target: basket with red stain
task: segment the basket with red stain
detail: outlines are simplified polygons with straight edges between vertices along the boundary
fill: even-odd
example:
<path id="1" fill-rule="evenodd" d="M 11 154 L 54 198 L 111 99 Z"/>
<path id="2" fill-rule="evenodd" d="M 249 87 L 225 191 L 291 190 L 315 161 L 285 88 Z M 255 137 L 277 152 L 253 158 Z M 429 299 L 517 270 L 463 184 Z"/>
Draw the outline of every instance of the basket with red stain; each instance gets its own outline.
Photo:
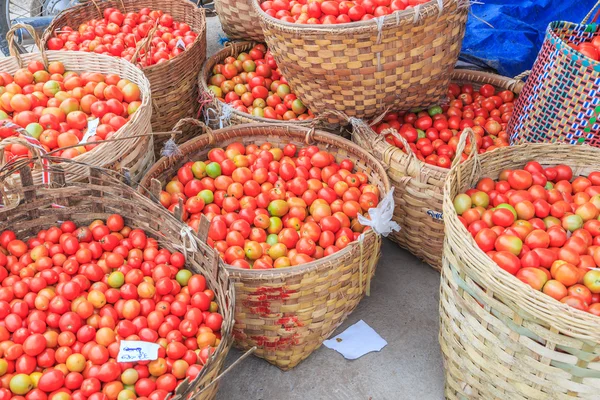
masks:
<path id="1" fill-rule="evenodd" d="M 234 283 L 236 294 L 234 337 L 236 346 L 244 350 L 257 346 L 255 354 L 284 370 L 292 368 L 310 355 L 346 318 L 369 290 L 370 280 L 374 273 L 379 256 L 381 242 L 378 234 L 371 229 L 363 232 L 359 239 L 348 242 L 346 246 L 331 254 L 289 267 L 259 269 L 259 260 L 254 261 L 254 269 L 244 269 L 223 263 Z M 335 157 L 336 161 L 349 160 L 354 163 L 355 171 L 363 172 L 368 178 L 369 185 L 377 186 L 380 198 L 389 191 L 389 182 L 383 168 L 378 161 L 355 144 L 336 135 L 296 125 L 252 124 L 237 125 L 213 131 L 196 122 L 197 136 L 180 147 L 177 155 L 159 160 L 143 179 L 142 185 L 150 188 L 155 195 L 160 196 L 161 191 L 186 163 L 207 160 L 209 151 L 216 148 L 224 148 L 234 143 L 246 146 L 269 143 L 275 148 L 283 149 L 286 145 L 293 144 L 299 148 L 315 145 Z M 188 223 L 197 229 L 201 238 L 209 236 L 209 223 L 205 217 L 195 221 L 191 219 Z M 249 267 L 243 257 L 253 250 L 250 246 L 246 251 L 240 248 L 242 259 L 235 258 L 231 264 Z M 183 200 L 172 209 L 176 215 L 182 215 Z M 282 236 L 277 244 L 281 245 L 286 239 Z M 184 209 L 189 210 L 191 205 L 186 201 Z M 278 266 L 278 260 L 288 257 L 278 257 L 273 265 Z M 224 251 L 224 257 L 228 257 L 229 251 Z"/>

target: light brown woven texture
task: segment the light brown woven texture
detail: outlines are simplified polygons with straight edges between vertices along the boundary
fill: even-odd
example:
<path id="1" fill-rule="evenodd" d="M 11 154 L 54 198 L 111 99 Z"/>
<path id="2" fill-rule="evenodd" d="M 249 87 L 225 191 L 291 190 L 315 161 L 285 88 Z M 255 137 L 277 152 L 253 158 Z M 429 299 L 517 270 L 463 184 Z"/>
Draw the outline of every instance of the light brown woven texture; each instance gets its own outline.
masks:
<path id="1" fill-rule="evenodd" d="M 440 315 L 440 341 L 446 368 L 446 397 L 450 399 L 476 398 L 481 399 L 570 399 L 575 398 L 598 399 L 600 378 L 598 359 L 600 352 L 600 318 L 575 309 L 533 289 L 496 265 L 476 244 L 473 238 L 459 221 L 452 203 L 455 195 L 475 186 L 478 180 L 484 177 L 496 178 L 503 169 L 523 168 L 528 161 L 535 160 L 547 167 L 565 163 L 573 168 L 574 176 L 585 175 L 599 168 L 600 149 L 587 146 L 576 146 L 553 144 L 528 144 L 497 149 L 461 164 L 450 172 L 445 184 L 444 205 L 444 217 L 446 224 L 446 240 L 444 246 L 444 266 L 442 272 Z"/>
<path id="2" fill-rule="evenodd" d="M 264 35 L 261 26 L 257 23 L 258 17 L 252 5 L 252 0 L 215 0 L 214 3 L 215 10 L 221 23 L 223 30 L 229 39 L 234 40 L 250 40 L 264 42 Z"/>
<path id="3" fill-rule="evenodd" d="M 310 355 L 346 318 L 354 309 L 367 291 L 380 254 L 380 239 L 372 230 L 366 232 L 362 244 L 356 241 L 334 255 L 299 266 L 268 270 L 247 270 L 225 266 L 234 281 L 236 295 L 234 337 L 236 348 L 247 349 L 257 346 L 255 354 L 284 370 L 292 368 Z M 347 158 L 353 160 L 356 169 L 366 173 L 371 183 L 377 185 L 383 195 L 389 191 L 389 182 L 383 168 L 378 161 L 355 144 L 336 135 L 322 131 L 288 125 L 260 124 L 247 124 L 229 127 L 197 137 L 180 147 L 181 156 L 160 159 L 143 179 L 142 186 L 162 188 L 176 173 L 178 168 L 188 161 L 206 160 L 209 149 L 216 147 L 224 147 L 233 142 L 241 142 L 245 144 L 270 142 L 278 148 L 292 142 L 299 147 L 314 144 L 334 154 L 338 161 Z"/>
<path id="4" fill-rule="evenodd" d="M 256 42 L 233 42 L 227 44 L 223 49 L 207 59 L 198 77 L 198 83 L 201 101 L 202 102 L 201 109 L 204 121 L 213 129 L 239 124 L 252 123 L 283 123 L 284 121 L 275 120 L 266 118 L 258 117 L 239 111 L 214 97 L 208 87 L 208 82 L 212 74 L 212 70 L 215 65 L 222 63 L 226 58 L 231 56 L 236 57 L 243 52 L 247 52 L 253 48 Z M 309 119 L 304 121 L 285 121 L 285 123 L 302 126 L 308 126 L 312 123 Z M 226 107 L 229 110 L 225 111 Z"/>
<path id="5" fill-rule="evenodd" d="M 119 140 L 109 141 L 99 145 L 90 151 L 80 155 L 75 158 L 79 162 L 101 167 L 120 170 L 127 169 L 127 173 L 132 182 L 138 182 L 150 166 L 154 163 L 153 140 L 151 136 L 150 116 L 152 112 L 150 86 L 148 80 L 140 70 L 127 61 L 112 57 L 81 52 L 63 51 L 52 51 L 44 50 L 40 47 L 40 53 L 18 54 L 13 47 L 14 32 L 21 28 L 29 30 L 35 41 L 39 43 L 32 26 L 17 24 L 6 34 L 12 56 L 0 59 L 0 70 L 12 74 L 21 68 L 26 68 L 29 62 L 33 60 L 42 61 L 47 66 L 48 62 L 59 61 L 63 63 L 66 69 L 80 73 L 85 72 L 97 72 L 105 74 L 116 74 L 138 85 L 142 99 L 142 103 L 131 119 L 116 132 L 112 138 Z M 67 164 L 66 169 L 81 171 L 82 167 L 77 164 Z M 34 174 L 36 182 L 41 181 L 41 172 L 35 169 Z M 122 140 L 131 136 L 132 140 Z"/>
<path id="6" fill-rule="evenodd" d="M 434 104 L 445 95 L 449 81 L 460 51 L 468 12 L 468 0 L 449 0 L 431 1 L 424 5 L 376 19 L 337 25 L 307 25 L 287 23 L 269 16 L 260 8 L 259 0 L 253 0 L 268 45 L 294 92 L 313 111 L 335 110 L 342 111 L 352 117 L 369 119 L 382 113 L 386 108 L 407 109 Z"/>
<path id="7" fill-rule="evenodd" d="M 188 23 L 191 29 L 199 35 L 193 45 L 184 52 L 167 62 L 143 68 L 143 72 L 149 80 L 152 91 L 152 127 L 155 132 L 162 132 L 171 130 L 180 119 L 187 117 L 195 117 L 198 109 L 198 94 L 196 82 L 198 74 L 206 57 L 206 28 L 205 11 L 189 0 L 104 0 L 95 2 L 86 1 L 69 8 L 59 14 L 45 31 L 42 40 L 44 47 L 55 31 L 68 25 L 75 29 L 81 24 L 91 19 L 102 18 L 100 11 L 113 6 L 123 12 L 136 12 L 145 7 L 169 13 L 176 21 Z M 155 152 L 158 157 L 165 139 L 158 136 L 155 140 Z M 146 41 L 142 41 L 139 45 L 143 46 Z"/>
<path id="8" fill-rule="evenodd" d="M 219 266 L 218 255 L 210 247 L 196 239 L 181 234 L 182 224 L 162 207 L 120 181 L 123 177 L 112 171 L 80 164 L 80 168 L 65 168 L 76 162 L 66 159 L 63 163 L 50 166 L 51 181 L 49 185 L 34 183 L 28 161 L 22 159 L 15 163 L 7 164 L 0 172 L 0 186 L 6 207 L 0 208 L 0 231 L 7 229 L 14 231 L 19 238 L 34 237 L 39 230 L 55 225 L 60 221 L 70 220 L 78 224 L 88 224 L 97 219 L 106 220 L 111 214 L 120 213 L 128 226 L 143 229 L 148 235 L 157 239 L 161 246 L 173 251 L 186 247 L 191 250 L 190 240 L 195 240 L 197 251 L 186 251 L 186 267 L 193 272 L 202 274 L 207 279 L 207 286 L 215 292 L 215 300 L 223 317 L 222 340 L 211 358 L 194 381 L 182 383 L 171 399 L 187 399 L 190 393 L 196 399 L 209 400 L 215 398 L 218 387 L 216 383 L 207 387 L 221 372 L 225 359 L 232 344 L 233 308 L 235 300 L 234 291 L 226 271 Z M 0 152 L 8 143 L 17 142 L 27 145 L 23 139 L 11 138 L 8 142 L 0 141 Z M 15 185 L 12 178 L 20 171 L 22 185 Z M 56 203 L 63 208 L 52 207 Z"/>
<path id="9" fill-rule="evenodd" d="M 443 184 L 449 170 L 427 164 L 417 159 L 413 153 L 409 154 L 385 141 L 383 135 L 378 135 L 364 124 L 355 126 L 353 139 L 364 148 L 369 149 L 374 156 L 382 161 L 386 167 L 391 184 L 397 189 L 394 191 L 395 203 L 394 219 L 401 227 L 401 231 L 392 233 L 388 237 L 439 271 L 441 267 L 441 258 L 444 235 L 444 228 L 441 216 L 443 197 Z M 523 82 L 493 74 L 483 72 L 464 70 L 456 70 L 452 75 L 452 81 L 459 84 L 472 84 L 476 90 L 484 84 L 490 84 L 501 90 L 509 89 L 518 94 L 523 86 Z"/>

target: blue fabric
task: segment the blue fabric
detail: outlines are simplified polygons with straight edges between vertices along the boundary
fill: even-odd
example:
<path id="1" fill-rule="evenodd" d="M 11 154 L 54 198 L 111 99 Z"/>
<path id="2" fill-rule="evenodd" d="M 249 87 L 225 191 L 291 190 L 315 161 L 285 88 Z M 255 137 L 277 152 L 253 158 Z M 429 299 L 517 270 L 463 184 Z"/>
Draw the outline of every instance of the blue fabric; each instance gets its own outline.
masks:
<path id="1" fill-rule="evenodd" d="M 531 68 L 542 45 L 545 31 L 549 23 L 553 21 L 566 21 L 579 23 L 596 3 L 596 0 L 480 0 L 486 4 L 473 4 L 470 13 L 460 59 L 484 69 L 492 69 L 505 76 L 515 76 L 524 71 Z M 483 21 L 489 22 L 493 27 L 489 26 Z"/>

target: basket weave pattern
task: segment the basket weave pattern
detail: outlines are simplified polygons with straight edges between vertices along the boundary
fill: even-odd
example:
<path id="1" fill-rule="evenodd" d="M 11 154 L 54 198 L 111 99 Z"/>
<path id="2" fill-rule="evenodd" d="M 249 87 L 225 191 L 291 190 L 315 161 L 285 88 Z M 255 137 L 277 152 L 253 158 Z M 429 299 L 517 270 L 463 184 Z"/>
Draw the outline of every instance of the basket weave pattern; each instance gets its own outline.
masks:
<path id="1" fill-rule="evenodd" d="M 363 242 L 356 241 L 334 255 L 299 266 L 268 270 L 246 270 L 226 266 L 235 286 L 236 296 L 234 336 L 236 348 L 247 349 L 257 346 L 255 354 L 284 370 L 292 368 L 312 353 L 351 313 L 367 291 L 380 254 L 380 238 L 371 230 L 365 233 Z M 175 175 L 178 168 L 189 161 L 206 159 L 209 149 L 216 147 L 225 147 L 229 144 L 238 141 L 245 144 L 270 142 L 279 148 L 291 143 L 301 146 L 312 144 L 333 153 L 338 161 L 347 158 L 353 161 L 357 169 L 367 174 L 371 183 L 379 187 L 382 195 L 389 190 L 389 182 L 383 168 L 375 159 L 353 143 L 336 135 L 317 130 L 287 125 L 248 124 L 229 127 L 197 137 L 180 147 L 181 156 L 160 159 L 143 179 L 142 186 L 151 187 L 155 179 L 161 182 L 157 186 L 162 187 Z"/>
<path id="2" fill-rule="evenodd" d="M 248 40 L 264 42 L 264 35 L 261 27 L 257 22 L 258 17 L 252 5 L 252 0 L 215 0 L 215 8 L 222 26 L 223 30 L 229 39 L 234 40 Z"/>
<path id="3" fill-rule="evenodd" d="M 199 35 L 193 45 L 182 53 L 165 63 L 157 64 L 144 68 L 143 72 L 149 80 L 152 91 L 152 127 L 155 132 L 169 131 L 182 118 L 195 116 L 198 108 L 198 92 L 196 82 L 201 66 L 206 57 L 206 30 L 205 11 L 188 0 L 104 0 L 100 3 L 103 8 L 113 7 L 125 12 L 136 12 L 145 7 L 169 13 L 175 20 L 189 24 L 191 29 Z M 42 41 L 44 46 L 53 35 L 54 31 L 68 25 L 76 29 L 81 24 L 88 20 L 102 18 L 95 3 L 90 0 L 67 9 L 58 15 L 44 33 Z M 165 138 L 158 136 L 155 140 L 155 149 L 158 156 Z"/>
<path id="4" fill-rule="evenodd" d="M 600 150 L 592 147 L 554 144 L 529 144 L 502 148 L 478 157 L 479 163 L 471 159 L 455 168 L 449 175 L 445 185 L 444 207 L 446 230 L 440 300 L 440 341 L 446 367 L 446 397 L 450 399 L 476 398 L 489 399 L 549 399 L 598 398 L 598 384 L 600 377 L 597 362 L 600 351 L 600 319 L 594 315 L 574 309 L 530 287 L 496 265 L 476 244 L 474 240 L 458 219 L 452 203 L 454 196 L 472 187 L 483 177 L 497 177 L 502 170 L 521 168 L 530 160 L 537 160 L 544 166 L 567 164 L 573 168 L 574 176 L 587 174 L 597 168 Z"/>
<path id="5" fill-rule="evenodd" d="M 81 52 L 63 51 L 43 51 L 39 53 L 19 54 L 0 59 L 0 70 L 12 74 L 22 67 L 26 68 L 29 62 L 36 60 L 44 63 L 56 61 L 62 62 L 67 70 L 78 72 L 97 72 L 105 74 L 116 74 L 138 85 L 142 103 L 131 119 L 118 130 L 112 138 L 120 140 L 104 142 L 93 149 L 76 157 L 77 162 L 100 167 L 119 170 L 126 169 L 130 180 L 134 182 L 138 182 L 154 162 L 153 139 L 151 135 L 150 117 L 152 112 L 151 103 L 150 85 L 143 73 L 136 67 L 122 59 L 100 55 Z M 70 171 L 82 171 L 83 167 L 76 163 L 71 163 L 64 166 Z M 42 173 L 37 168 L 34 172 L 35 182 L 42 182 Z M 128 137 L 134 137 L 129 140 L 121 140 Z"/>
<path id="6" fill-rule="evenodd" d="M 433 1 L 420 7 L 371 20 L 338 25 L 303 25 L 283 22 L 269 16 L 260 9 L 259 0 L 254 0 L 254 5 L 259 17 L 267 43 L 294 92 L 312 111 L 334 110 L 341 111 L 352 117 L 369 119 L 380 114 L 388 107 L 395 109 L 406 109 L 434 104 L 444 96 L 461 47 L 469 7 L 461 0 L 447 0 Z M 443 4 L 441 11 L 438 4 Z"/>
<path id="7" fill-rule="evenodd" d="M 391 184 L 395 187 L 394 196 L 395 204 L 394 219 L 401 227 L 400 232 L 394 232 L 387 237 L 426 262 L 436 270 L 440 270 L 444 236 L 444 224 L 442 218 L 443 190 L 444 181 L 449 170 L 435 166 L 430 165 L 418 160 L 413 154 L 409 155 L 399 148 L 384 141 L 384 137 L 375 133 L 372 129 L 363 125 L 355 128 L 354 140 L 364 148 L 371 149 L 372 154 L 386 165 Z M 518 93 L 524 83 L 497 75 L 482 72 L 463 70 L 457 70 L 452 75 L 452 81 L 459 84 L 471 83 L 477 91 L 483 84 L 491 84 L 497 89 L 508 89 Z"/>
<path id="8" fill-rule="evenodd" d="M 236 57 L 243 52 L 247 52 L 253 48 L 256 44 L 255 42 L 235 42 L 226 44 L 226 47 L 207 59 L 198 77 L 198 83 L 201 101 L 201 108 L 200 110 L 204 120 L 210 128 L 217 129 L 233 125 L 251 123 L 283 123 L 283 121 L 254 116 L 240 111 L 214 97 L 208 86 L 208 82 L 212 74 L 212 70 L 216 64 L 223 63 L 226 58 L 231 56 Z M 285 121 L 285 123 L 301 126 L 308 126 L 312 123 L 309 119 L 304 121 Z"/>
<path id="9" fill-rule="evenodd" d="M 83 169 L 65 169 L 64 165 L 75 162 L 67 160 L 59 165 L 52 165 L 49 171 L 51 178 L 49 185 L 34 183 L 28 160 L 6 165 L 2 170 L 0 184 L 3 188 L 3 204 L 8 206 L 0 209 L 0 230 L 12 229 L 20 239 L 35 236 L 39 230 L 55 225 L 60 221 L 70 220 L 79 225 L 86 225 L 97 219 L 106 220 L 111 214 L 120 213 L 129 227 L 143 229 L 148 235 L 157 239 L 161 246 L 173 251 L 190 246 L 189 237 L 181 235 L 181 224 L 160 206 L 121 182 L 115 176 L 102 169 L 80 165 Z M 187 399 L 190 394 L 196 399 L 209 400 L 216 398 L 218 383 L 207 386 L 219 375 L 232 344 L 233 306 L 235 299 L 233 288 L 225 270 L 219 267 L 218 255 L 204 243 L 196 240 L 196 252 L 186 251 L 186 267 L 193 272 L 202 274 L 207 279 L 207 286 L 215 292 L 215 300 L 223 317 L 222 340 L 214 354 L 194 381 L 181 383 L 171 398 L 176 400 Z M 7 182 L 19 171 L 21 184 L 16 186 Z M 12 203 L 15 198 L 21 200 L 19 204 Z M 55 202 L 63 208 L 54 207 Z"/>
<path id="10" fill-rule="evenodd" d="M 516 102 L 513 117 L 509 122 L 508 131 L 511 143 L 538 142 L 564 142 L 572 144 L 580 144 L 584 143 L 596 146 L 600 146 L 600 126 L 594 113 L 600 112 L 600 96 L 598 92 L 600 85 L 600 62 L 590 59 L 568 46 L 567 42 L 578 44 L 599 35 L 597 24 L 575 24 L 564 22 L 553 22 L 548 27 L 545 40 L 524 88 L 520 99 Z"/>

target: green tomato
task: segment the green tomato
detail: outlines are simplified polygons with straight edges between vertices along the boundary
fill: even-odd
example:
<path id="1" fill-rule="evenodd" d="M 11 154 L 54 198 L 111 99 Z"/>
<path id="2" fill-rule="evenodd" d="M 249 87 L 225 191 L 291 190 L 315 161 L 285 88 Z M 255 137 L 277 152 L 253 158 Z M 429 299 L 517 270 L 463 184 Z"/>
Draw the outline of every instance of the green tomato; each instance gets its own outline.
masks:
<path id="1" fill-rule="evenodd" d="M 6 360 L 4 359 L 0 359 L 0 376 L 1 376 L 5 375 L 8 369 L 8 364 Z"/>
<path id="2" fill-rule="evenodd" d="M 242 68 L 243 68 L 245 72 L 254 72 L 256 69 L 256 65 L 254 61 L 252 60 L 244 60 L 242 64 Z"/>
<path id="3" fill-rule="evenodd" d="M 192 276 L 192 272 L 186 269 L 183 269 L 178 271 L 175 278 L 178 283 L 182 286 L 187 286 L 189 280 Z"/>
<path id="4" fill-rule="evenodd" d="M 417 129 L 418 135 L 418 139 L 425 138 L 426 138 L 426 134 L 423 130 Z"/>
<path id="5" fill-rule="evenodd" d="M 552 182 L 548 181 L 545 186 L 546 191 L 547 190 L 550 190 L 554 188 L 554 186 Z"/>
<path id="6" fill-rule="evenodd" d="M 276 93 L 282 100 L 286 95 L 291 93 L 291 89 L 290 89 L 289 85 L 285 84 L 280 84 L 277 89 Z"/>
<path id="7" fill-rule="evenodd" d="M 221 167 L 219 163 L 215 162 L 210 162 L 206 167 L 206 172 L 208 176 L 214 179 L 221 175 Z"/>
<path id="8" fill-rule="evenodd" d="M 270 217 L 270 222 L 267 231 L 270 234 L 277 234 L 282 230 L 283 226 L 281 219 L 278 217 Z"/>
<path id="9" fill-rule="evenodd" d="M 1 110 L 0 111 L 0 120 L 8 119 L 9 117 L 9 116 L 5 111 Z"/>
<path id="10" fill-rule="evenodd" d="M 282 217 L 289 211 L 289 207 L 288 203 L 284 200 L 272 200 L 268 206 L 268 212 L 269 212 L 271 216 Z"/>
<path id="11" fill-rule="evenodd" d="M 295 99 L 292 103 L 292 111 L 297 115 L 303 114 L 304 113 L 308 110 L 307 109 L 300 99 Z"/>
<path id="12" fill-rule="evenodd" d="M 222 98 L 223 97 L 223 93 L 222 89 L 219 86 L 211 85 L 207 88 L 214 94 L 214 96 L 218 98 Z"/>
<path id="13" fill-rule="evenodd" d="M 120 288 L 124 283 L 125 277 L 123 273 L 119 271 L 115 271 L 111 273 L 107 279 L 107 282 L 110 287 L 115 288 Z"/>
<path id="14" fill-rule="evenodd" d="M 213 192 L 207 189 L 204 189 L 198 193 L 198 197 L 202 198 L 203 199 L 205 204 L 209 204 L 213 203 L 214 199 L 214 195 Z"/>
<path id="15" fill-rule="evenodd" d="M 428 114 L 432 117 L 435 115 L 440 114 L 443 112 L 442 108 L 439 106 L 434 106 L 428 109 Z"/>
<path id="16" fill-rule="evenodd" d="M 44 130 L 42 126 L 38 123 L 31 123 L 27 125 L 25 129 L 33 138 L 38 139 L 41 135 Z M 0 118 L 3 119 L 5 118 Z"/>
<path id="17" fill-rule="evenodd" d="M 9 384 L 10 389 L 13 394 L 20 395 L 24 395 L 33 389 L 34 385 L 29 375 L 21 373 L 22 374 L 17 374 L 12 377 Z"/>
<path id="18" fill-rule="evenodd" d="M 455 197 L 453 204 L 458 215 L 461 215 L 466 211 L 471 208 L 472 204 L 471 197 L 466 194 L 460 194 Z"/>
<path id="19" fill-rule="evenodd" d="M 278 243 L 278 235 L 273 233 L 268 235 L 266 241 L 270 246 L 272 246 Z"/>
<path id="20" fill-rule="evenodd" d="M 567 230 L 571 232 L 573 232 L 578 229 L 582 228 L 583 224 L 583 220 L 582 217 L 576 214 L 571 214 L 573 215 L 569 215 L 562 218 L 562 227 Z"/>
<path id="21" fill-rule="evenodd" d="M 263 108 L 259 107 L 256 107 L 252 109 L 252 115 L 256 117 L 264 118 L 264 112 Z"/>
<path id="22" fill-rule="evenodd" d="M 519 217 L 517 217 L 517 213 L 516 211 L 512 205 L 505 203 L 503 203 L 499 205 L 495 208 L 503 208 L 507 209 L 513 213 L 515 220 Z"/>
<path id="23" fill-rule="evenodd" d="M 548 216 L 543 219 L 546 229 L 548 229 L 553 226 L 561 226 L 561 221 L 557 218 L 552 216 Z"/>
<path id="24" fill-rule="evenodd" d="M 482 191 L 478 191 L 480 192 L 473 193 L 471 196 L 472 203 L 476 206 L 480 206 L 487 209 L 487 208 L 489 204 L 489 195 Z"/>
<path id="25" fill-rule="evenodd" d="M 193 163 L 191 168 L 195 178 L 200 179 L 206 177 L 206 163 L 202 161 L 197 161 Z"/>

